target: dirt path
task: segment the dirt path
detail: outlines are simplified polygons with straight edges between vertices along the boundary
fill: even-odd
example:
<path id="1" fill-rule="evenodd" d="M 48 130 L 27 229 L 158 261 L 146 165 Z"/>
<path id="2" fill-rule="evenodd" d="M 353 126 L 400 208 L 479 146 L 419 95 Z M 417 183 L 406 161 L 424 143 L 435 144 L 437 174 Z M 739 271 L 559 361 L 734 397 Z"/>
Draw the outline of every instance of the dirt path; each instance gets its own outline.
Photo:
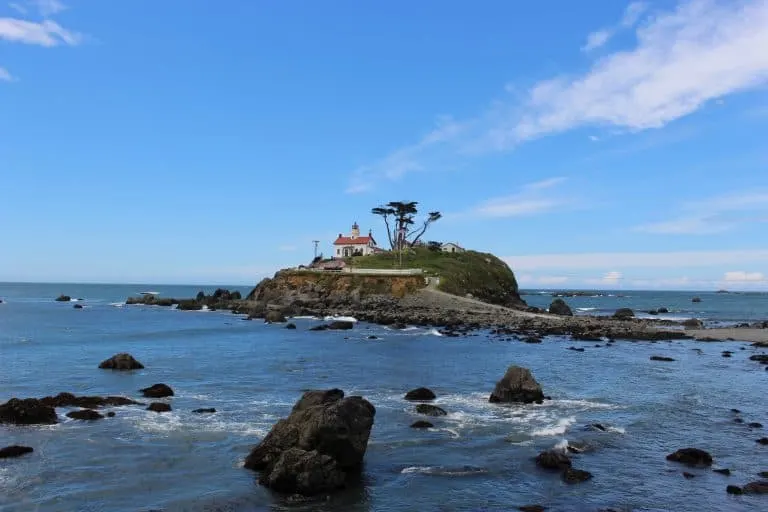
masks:
<path id="1" fill-rule="evenodd" d="M 737 341 L 754 342 L 768 343 L 768 329 L 734 328 L 713 328 L 709 329 L 686 330 L 686 334 L 693 336 L 696 340 L 707 340 L 707 338 L 721 340 L 725 340 L 729 338 Z"/>

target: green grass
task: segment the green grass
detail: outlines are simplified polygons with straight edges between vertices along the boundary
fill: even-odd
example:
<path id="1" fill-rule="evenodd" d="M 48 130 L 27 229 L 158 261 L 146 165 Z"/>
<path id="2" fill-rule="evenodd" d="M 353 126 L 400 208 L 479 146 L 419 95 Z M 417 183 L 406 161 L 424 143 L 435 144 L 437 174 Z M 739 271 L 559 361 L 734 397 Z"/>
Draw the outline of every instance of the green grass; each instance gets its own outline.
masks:
<path id="1" fill-rule="evenodd" d="M 445 292 L 463 296 L 469 293 L 479 299 L 498 304 L 511 304 L 518 301 L 518 286 L 513 272 L 504 262 L 492 254 L 469 251 L 458 253 L 447 253 L 432 251 L 426 248 L 416 248 L 403 255 L 403 263 L 401 268 L 397 257 L 391 253 L 385 253 L 368 256 L 354 257 L 347 260 L 348 264 L 357 268 L 386 269 L 413 268 L 422 268 L 426 275 L 440 277 L 439 289 Z"/>

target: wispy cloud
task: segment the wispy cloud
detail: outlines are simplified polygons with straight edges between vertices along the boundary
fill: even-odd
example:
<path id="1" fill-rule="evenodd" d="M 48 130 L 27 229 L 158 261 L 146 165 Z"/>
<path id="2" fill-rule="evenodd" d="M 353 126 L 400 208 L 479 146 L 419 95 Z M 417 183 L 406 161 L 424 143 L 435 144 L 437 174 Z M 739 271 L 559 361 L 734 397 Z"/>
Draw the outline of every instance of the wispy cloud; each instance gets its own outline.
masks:
<path id="1" fill-rule="evenodd" d="M 627 6 L 620 22 L 615 26 L 598 30 L 589 34 L 586 42 L 582 49 L 585 52 L 590 52 L 605 45 L 616 33 L 623 29 L 628 29 L 634 26 L 639 20 L 642 15 L 648 8 L 647 4 L 643 2 L 633 2 Z"/>
<path id="2" fill-rule="evenodd" d="M 49 47 L 57 46 L 63 44 L 75 46 L 81 42 L 82 36 L 76 32 L 70 31 L 53 21 L 47 20 L 38 23 L 24 20 L 5 17 L 7 18 L 0 18 L 0 40 L 5 40 L 11 42 Z"/>
<path id="3" fill-rule="evenodd" d="M 497 218 L 526 216 L 545 213 L 559 209 L 571 201 L 556 188 L 566 180 L 562 177 L 556 177 L 524 185 L 518 193 L 489 199 L 462 213 L 451 214 L 447 217 L 493 217 Z"/>
<path id="4" fill-rule="evenodd" d="M 28 0 L 27 3 L 35 7 L 42 16 L 46 17 L 54 15 L 58 13 L 67 9 L 67 6 L 59 0 Z"/>
<path id="5" fill-rule="evenodd" d="M 730 271 L 729 271 L 724 274 L 723 280 L 730 283 L 759 282 L 768 281 L 768 278 L 761 272 Z"/>
<path id="6" fill-rule="evenodd" d="M 509 150 L 525 141 L 586 126 L 613 127 L 628 133 L 662 127 L 675 120 L 693 113 L 712 100 L 765 85 L 768 81 L 768 53 L 755 48 L 768 48 L 768 0 L 682 0 L 673 11 L 661 11 L 634 28 L 635 41 L 632 46 L 594 59 L 589 69 L 582 74 L 551 77 L 539 82 L 521 95 L 518 88 L 508 87 L 509 94 L 474 117 L 463 120 L 450 119 L 416 143 L 394 151 L 379 161 L 359 167 L 353 175 L 350 191 L 369 189 L 378 181 L 399 178 L 409 172 L 435 170 L 457 161 L 493 152 Z M 633 4 L 633 8 L 626 11 L 620 26 L 634 27 L 644 9 L 644 4 Z"/>
<path id="7" fill-rule="evenodd" d="M 7 82 L 13 81 L 13 76 L 5 69 L 1 67 L 0 68 L 0 81 L 9 81 Z"/>
<path id="8" fill-rule="evenodd" d="M 744 224 L 759 222 L 765 222 L 768 214 L 768 192 L 754 191 L 735 193 L 683 204 L 680 208 L 677 216 L 669 220 L 642 225 L 635 228 L 636 231 L 658 234 L 679 234 L 702 235 L 719 233 L 730 230 Z"/>
<path id="9" fill-rule="evenodd" d="M 26 15 L 28 11 L 25 6 L 19 3 L 13 2 L 8 4 L 9 8 L 10 8 L 18 13 L 22 15 Z"/>

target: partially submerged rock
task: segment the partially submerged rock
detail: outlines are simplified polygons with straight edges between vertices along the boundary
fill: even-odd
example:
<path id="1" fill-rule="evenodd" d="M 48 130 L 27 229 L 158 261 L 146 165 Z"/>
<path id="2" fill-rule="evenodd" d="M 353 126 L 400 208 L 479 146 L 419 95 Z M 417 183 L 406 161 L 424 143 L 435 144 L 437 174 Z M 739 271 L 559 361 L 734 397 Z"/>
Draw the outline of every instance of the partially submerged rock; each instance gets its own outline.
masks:
<path id="1" fill-rule="evenodd" d="M 100 369 L 127 370 L 143 369 L 144 365 L 139 362 L 129 353 L 119 353 L 100 363 L 99 366 Z"/>
<path id="2" fill-rule="evenodd" d="M 312 495 L 337 489 L 344 486 L 351 476 L 360 472 L 376 410 L 371 403 L 359 396 L 345 397 L 343 391 L 334 389 L 325 391 L 307 391 L 294 406 L 290 416 L 277 422 L 259 445 L 254 448 L 245 460 L 245 468 L 261 471 L 259 483 L 278 491 L 291 494 Z"/>
<path id="3" fill-rule="evenodd" d="M 549 307 L 549 313 L 561 316 L 573 316 L 572 310 L 564 300 L 560 298 L 555 298 L 557 299 L 553 300 Z"/>
<path id="4" fill-rule="evenodd" d="M 40 400 L 32 398 L 24 399 L 13 398 L 0 406 L 0 423 L 6 423 L 18 425 L 53 424 L 58 422 L 57 416 L 54 408 L 45 404 Z"/>
<path id="5" fill-rule="evenodd" d="M 569 467 L 563 472 L 562 477 L 565 482 L 570 484 L 583 482 L 591 479 L 593 475 L 590 472 Z"/>
<path id="6" fill-rule="evenodd" d="M 109 396 L 105 397 L 97 396 L 77 396 L 71 393 L 63 392 L 55 396 L 48 396 L 40 399 L 40 402 L 51 407 L 78 407 L 90 409 L 108 406 L 142 405 L 140 403 L 125 397 L 117 396 Z"/>
<path id="7" fill-rule="evenodd" d="M 634 312 L 629 308 L 620 308 L 614 313 L 613 318 L 620 320 L 628 320 L 634 318 L 635 316 Z"/>
<path id="8" fill-rule="evenodd" d="M 166 403 L 160 402 L 153 402 L 148 406 L 147 410 L 159 413 L 170 412 L 172 409 L 170 405 Z"/>
<path id="9" fill-rule="evenodd" d="M 77 411 L 72 411 L 66 414 L 67 417 L 78 420 L 91 421 L 99 420 L 104 418 L 104 416 L 98 412 L 92 409 L 82 409 Z"/>
<path id="10" fill-rule="evenodd" d="M 434 400 L 436 397 L 435 393 L 429 389 L 424 387 L 421 387 L 408 391 L 405 396 L 405 400 L 414 401 L 427 401 Z"/>
<path id="11" fill-rule="evenodd" d="M 508 403 L 515 402 L 530 403 L 543 401 L 544 397 L 542 389 L 538 382 L 534 378 L 529 369 L 513 365 L 508 368 L 504 376 L 496 385 L 494 390 L 490 396 L 489 402 L 494 403 Z"/>
<path id="12" fill-rule="evenodd" d="M 682 322 L 682 325 L 687 329 L 702 329 L 704 326 L 702 321 L 698 319 L 694 318 L 691 318 L 686 320 Z"/>
<path id="13" fill-rule="evenodd" d="M 173 390 L 167 385 L 162 383 L 158 383 L 146 388 L 140 390 L 145 397 L 152 398 L 163 398 L 167 397 L 174 396 Z"/>
<path id="14" fill-rule="evenodd" d="M 15 445 L 11 445 L 0 449 L 0 459 L 9 458 L 15 458 L 30 453 L 34 451 L 31 447 Z"/>
<path id="15" fill-rule="evenodd" d="M 561 471 L 571 467 L 571 459 L 561 451 L 552 450 L 548 450 L 540 453 L 536 458 L 536 465 L 544 469 Z"/>
<path id="16" fill-rule="evenodd" d="M 670 362 L 675 361 L 675 359 L 670 357 L 662 356 L 651 356 L 650 359 L 652 361 L 657 361 Z"/>
<path id="17" fill-rule="evenodd" d="M 64 294 L 61 295 L 55 299 L 55 301 L 62 302 L 67 302 L 71 301 L 71 297 L 67 295 L 63 295 Z"/>
<path id="18" fill-rule="evenodd" d="M 444 416 L 448 413 L 443 409 L 437 406 L 429 404 L 417 404 L 416 409 L 417 413 L 426 415 L 431 416 Z"/>
<path id="19" fill-rule="evenodd" d="M 679 462 L 691 466 L 711 466 L 713 461 L 712 456 L 707 452 L 703 450 L 695 448 L 683 448 L 685 449 L 680 449 L 666 457 L 667 461 Z"/>
<path id="20" fill-rule="evenodd" d="M 216 413 L 218 411 L 214 408 L 199 408 L 192 411 L 193 413 L 202 414 L 212 413 Z"/>
<path id="21" fill-rule="evenodd" d="M 265 323 L 285 323 L 287 320 L 285 316 L 282 311 L 273 309 L 266 312 L 264 319 Z"/>
<path id="22" fill-rule="evenodd" d="M 761 480 L 759 481 L 751 482 L 742 487 L 740 487 L 733 485 L 729 485 L 726 490 L 730 494 L 768 494 L 768 480 Z"/>
<path id="23" fill-rule="evenodd" d="M 433 428 L 434 426 L 431 422 L 420 420 L 419 420 L 410 425 L 410 428 L 419 429 Z"/>

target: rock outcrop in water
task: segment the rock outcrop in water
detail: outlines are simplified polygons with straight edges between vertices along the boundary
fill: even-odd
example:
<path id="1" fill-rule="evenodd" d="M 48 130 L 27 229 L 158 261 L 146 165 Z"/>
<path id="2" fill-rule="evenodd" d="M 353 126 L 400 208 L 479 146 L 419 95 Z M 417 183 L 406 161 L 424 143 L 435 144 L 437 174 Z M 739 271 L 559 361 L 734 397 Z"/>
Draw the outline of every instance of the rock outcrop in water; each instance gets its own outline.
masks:
<path id="1" fill-rule="evenodd" d="M 11 445 L 0 449 L 0 459 L 11 458 L 15 458 L 33 452 L 33 448 L 25 446 Z"/>
<path id="2" fill-rule="evenodd" d="M 509 367 L 503 378 L 497 383 L 494 390 L 490 396 L 489 402 L 494 403 L 508 403 L 512 402 L 531 403 L 543 401 L 544 395 L 541 386 L 535 379 L 529 369 L 513 365 Z"/>
<path id="3" fill-rule="evenodd" d="M 561 316 L 573 316 L 573 312 L 566 302 L 562 298 L 558 298 L 553 300 L 549 307 L 549 313 Z"/>
<path id="4" fill-rule="evenodd" d="M 99 364 L 99 369 L 126 370 L 144 369 L 144 365 L 139 362 L 129 353 L 120 353 L 114 355 L 108 359 Z"/>
<path id="5" fill-rule="evenodd" d="M 158 383 L 146 388 L 140 390 L 144 397 L 153 398 L 163 398 L 167 397 L 174 396 L 173 390 L 167 385 L 162 383 Z"/>
<path id="6" fill-rule="evenodd" d="M 404 398 L 409 401 L 427 401 L 434 400 L 436 397 L 435 393 L 429 389 L 424 387 L 420 387 L 407 392 Z"/>
<path id="7" fill-rule="evenodd" d="M 159 402 L 153 402 L 148 406 L 147 410 L 152 411 L 157 413 L 170 412 L 172 409 L 170 405 L 165 403 Z"/>
<path id="8" fill-rule="evenodd" d="M 55 396 L 48 396 L 40 399 L 41 404 L 52 407 L 78 407 L 90 409 L 108 406 L 142 405 L 140 403 L 125 397 L 117 396 L 109 396 L 105 397 L 97 396 L 77 396 L 71 393 L 62 392 Z"/>
<path id="9" fill-rule="evenodd" d="M 712 456 L 707 452 L 703 450 L 695 448 L 684 448 L 676 451 L 665 458 L 669 461 L 677 462 L 692 466 L 711 466 L 713 462 Z"/>
<path id="10" fill-rule="evenodd" d="M 330 491 L 343 487 L 352 476 L 360 472 L 375 414 L 375 407 L 360 396 L 344 397 L 344 392 L 338 389 L 307 391 L 293 407 L 290 415 L 276 424 L 258 446 L 254 448 L 245 460 L 245 468 L 260 471 L 259 483 L 282 493 L 312 495 Z"/>
<path id="11" fill-rule="evenodd" d="M 64 294 L 61 295 L 55 299 L 55 301 L 60 302 L 67 302 L 71 301 L 71 297 L 67 295 L 63 295 Z"/>
<path id="12" fill-rule="evenodd" d="M 635 317 L 634 312 L 629 308 L 620 308 L 614 313 L 613 318 L 620 320 L 629 320 Z"/>
<path id="13" fill-rule="evenodd" d="M 53 424 L 58 422 L 57 416 L 54 408 L 45 404 L 40 400 L 31 398 L 25 399 L 13 398 L 0 406 L 0 423 L 6 423 L 18 425 Z"/>
<path id="14" fill-rule="evenodd" d="M 418 404 L 416 407 L 416 411 L 417 413 L 435 417 L 440 416 L 446 416 L 447 412 L 443 409 L 437 406 L 429 404 Z"/>
<path id="15" fill-rule="evenodd" d="M 104 416 L 98 412 L 92 409 L 82 409 L 77 411 L 72 411 L 66 414 L 67 417 L 78 420 L 89 421 L 93 421 L 105 418 Z"/>

